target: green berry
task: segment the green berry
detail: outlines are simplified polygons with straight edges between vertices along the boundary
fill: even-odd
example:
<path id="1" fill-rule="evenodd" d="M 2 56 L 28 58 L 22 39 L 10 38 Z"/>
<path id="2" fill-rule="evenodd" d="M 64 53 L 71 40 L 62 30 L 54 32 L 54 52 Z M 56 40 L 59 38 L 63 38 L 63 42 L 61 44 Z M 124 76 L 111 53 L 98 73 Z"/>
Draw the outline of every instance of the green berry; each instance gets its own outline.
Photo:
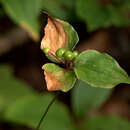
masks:
<path id="1" fill-rule="evenodd" d="M 73 55 L 75 59 L 78 55 L 78 51 L 73 51 Z"/>
<path id="2" fill-rule="evenodd" d="M 66 51 L 64 48 L 60 48 L 56 51 L 56 55 L 58 58 L 62 58 L 64 54 Z"/>
<path id="3" fill-rule="evenodd" d="M 48 48 L 44 48 L 43 51 L 46 55 L 48 53 L 50 49 Z"/>
<path id="4" fill-rule="evenodd" d="M 70 51 L 66 51 L 64 55 L 65 60 L 68 60 L 69 61 L 73 59 L 73 57 L 74 57 L 72 52 Z"/>

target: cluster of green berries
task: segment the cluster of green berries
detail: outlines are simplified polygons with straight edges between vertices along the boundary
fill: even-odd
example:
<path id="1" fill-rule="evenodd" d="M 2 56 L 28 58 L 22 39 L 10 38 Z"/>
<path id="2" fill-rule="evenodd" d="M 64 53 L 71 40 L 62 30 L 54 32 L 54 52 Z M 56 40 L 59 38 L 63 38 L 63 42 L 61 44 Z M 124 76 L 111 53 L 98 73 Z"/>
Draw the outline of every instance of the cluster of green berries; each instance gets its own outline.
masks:
<path id="1" fill-rule="evenodd" d="M 71 52 L 71 51 L 66 50 L 63 48 L 59 48 L 56 52 L 56 56 L 59 58 L 64 58 L 66 60 L 70 61 L 77 57 L 78 56 L 78 52 L 76 51 Z M 49 48 L 44 48 L 43 51 L 46 55 L 49 51 Z"/>
<path id="2" fill-rule="evenodd" d="M 66 50 L 63 48 L 59 48 L 56 52 L 56 56 L 59 58 L 64 58 L 65 60 L 69 60 L 70 61 L 77 57 L 78 56 L 78 52 L 76 51 L 71 52 L 71 51 Z"/>

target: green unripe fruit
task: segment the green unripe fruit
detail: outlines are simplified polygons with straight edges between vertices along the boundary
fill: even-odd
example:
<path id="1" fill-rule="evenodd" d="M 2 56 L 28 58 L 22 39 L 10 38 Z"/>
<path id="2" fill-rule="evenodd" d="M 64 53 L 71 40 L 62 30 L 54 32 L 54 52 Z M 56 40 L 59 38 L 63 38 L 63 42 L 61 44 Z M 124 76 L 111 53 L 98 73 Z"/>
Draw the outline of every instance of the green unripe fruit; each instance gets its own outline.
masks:
<path id="1" fill-rule="evenodd" d="M 60 48 L 56 51 L 56 55 L 58 58 L 62 58 L 64 54 L 66 51 L 64 48 Z"/>
<path id="2" fill-rule="evenodd" d="M 48 48 L 44 48 L 43 51 L 46 55 L 48 53 L 50 49 Z"/>
<path id="3" fill-rule="evenodd" d="M 73 56 L 75 59 L 78 55 L 78 51 L 73 51 Z"/>
<path id="4" fill-rule="evenodd" d="M 66 51 L 64 55 L 65 60 L 68 60 L 69 61 L 73 59 L 73 57 L 74 57 L 72 52 L 70 51 Z"/>

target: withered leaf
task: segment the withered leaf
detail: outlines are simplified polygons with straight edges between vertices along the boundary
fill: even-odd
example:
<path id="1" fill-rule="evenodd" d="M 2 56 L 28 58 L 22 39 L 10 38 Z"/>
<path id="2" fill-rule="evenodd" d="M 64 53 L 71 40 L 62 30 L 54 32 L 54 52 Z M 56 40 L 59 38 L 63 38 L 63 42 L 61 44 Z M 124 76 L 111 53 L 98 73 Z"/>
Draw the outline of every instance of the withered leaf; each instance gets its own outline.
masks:
<path id="1" fill-rule="evenodd" d="M 48 23 L 45 28 L 45 35 L 43 39 L 42 40 L 41 45 L 41 49 L 45 48 L 49 48 L 51 53 L 54 55 L 55 55 L 56 50 L 59 48 L 63 48 L 65 47 L 66 37 L 65 32 L 63 26 L 58 20 L 48 17 Z"/>
<path id="2" fill-rule="evenodd" d="M 79 40 L 77 32 L 76 32 L 72 26 L 68 23 L 61 20 L 52 18 L 53 17 L 48 16 L 48 22 L 45 28 L 45 34 L 41 42 L 41 49 L 43 50 L 45 48 L 49 48 L 50 50 L 50 56 L 48 53 L 48 57 L 51 61 L 55 62 L 56 59 L 54 58 L 56 50 L 60 48 L 64 48 L 68 50 L 72 50 L 78 41 Z"/>
<path id="3" fill-rule="evenodd" d="M 49 72 L 44 71 L 45 78 L 47 86 L 47 89 L 50 91 L 54 91 L 62 89 L 61 88 L 61 83 L 57 80 L 59 79 L 55 79 L 57 78 Z"/>
<path id="4" fill-rule="evenodd" d="M 64 92 L 66 92 L 72 88 L 76 80 L 76 78 L 74 72 L 69 70 L 69 71 L 66 70 L 61 68 L 58 66 L 52 63 L 48 63 L 48 64 L 43 65 L 42 69 L 44 70 L 45 78 L 47 86 L 47 88 L 49 91 L 53 91 L 60 90 Z"/>

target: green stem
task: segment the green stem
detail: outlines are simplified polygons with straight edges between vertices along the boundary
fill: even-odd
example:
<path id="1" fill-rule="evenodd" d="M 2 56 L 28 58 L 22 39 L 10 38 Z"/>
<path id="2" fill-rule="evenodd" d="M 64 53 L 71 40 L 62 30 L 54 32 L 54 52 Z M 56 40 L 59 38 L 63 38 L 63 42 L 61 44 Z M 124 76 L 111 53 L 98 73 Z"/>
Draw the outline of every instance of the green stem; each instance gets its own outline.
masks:
<path id="1" fill-rule="evenodd" d="M 38 124 L 36 128 L 36 130 L 39 130 L 42 122 L 43 122 L 43 121 L 49 110 L 52 105 L 56 99 L 58 95 L 57 93 L 55 96 L 48 105 L 45 111 Z"/>
<path id="2" fill-rule="evenodd" d="M 60 62 L 61 64 L 65 64 L 63 60 L 60 59 L 50 52 L 47 54 L 50 55 Z"/>

